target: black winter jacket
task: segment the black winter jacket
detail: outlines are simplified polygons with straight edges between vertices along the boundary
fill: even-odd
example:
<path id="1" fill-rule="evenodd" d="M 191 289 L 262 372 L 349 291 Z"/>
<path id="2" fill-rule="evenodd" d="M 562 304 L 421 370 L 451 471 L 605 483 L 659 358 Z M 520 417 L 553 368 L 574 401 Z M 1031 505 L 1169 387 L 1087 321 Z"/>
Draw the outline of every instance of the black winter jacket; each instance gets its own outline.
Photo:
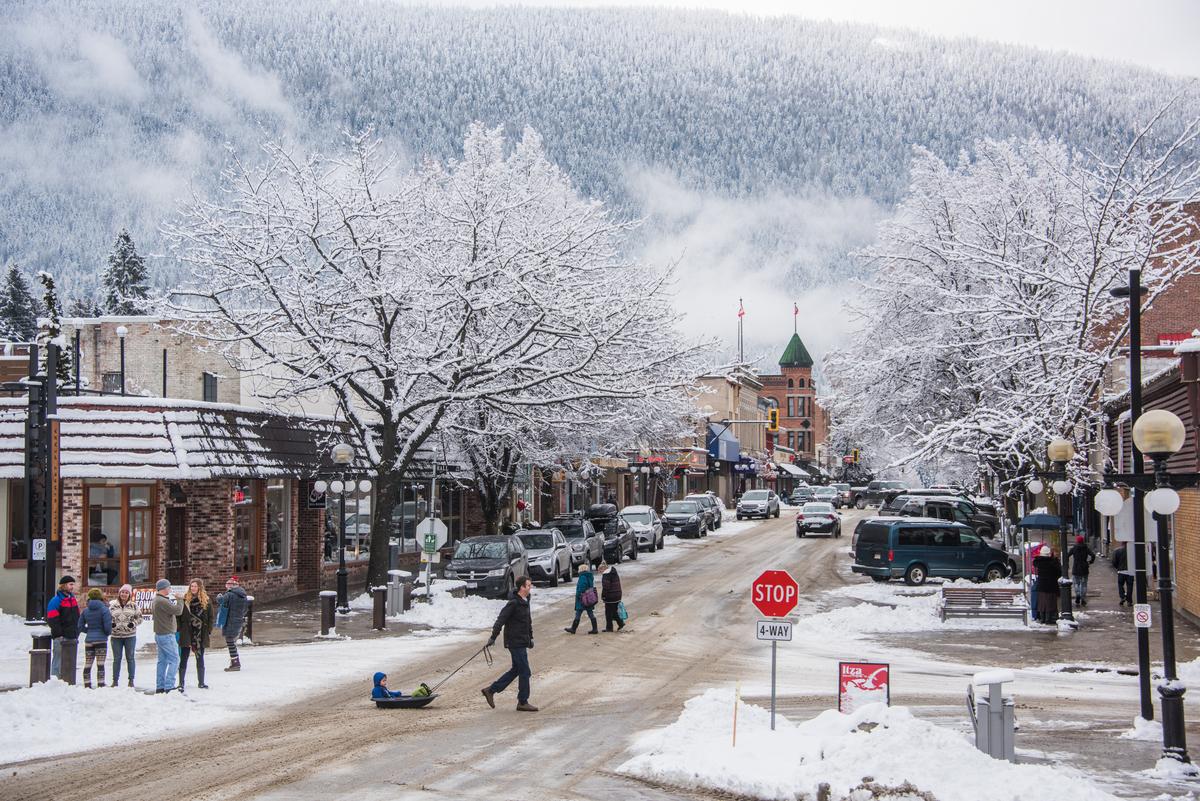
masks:
<path id="1" fill-rule="evenodd" d="M 620 578 L 615 568 L 611 568 L 602 576 L 602 585 L 601 600 L 607 603 L 615 603 L 622 600 L 622 588 Z"/>
<path id="2" fill-rule="evenodd" d="M 1111 557 L 1112 564 L 1115 570 L 1120 573 L 1129 570 L 1127 548 L 1123 546 L 1114 550 Z"/>
<path id="3" fill-rule="evenodd" d="M 512 598 L 501 611 L 494 624 L 491 637 L 493 641 L 498 638 L 502 627 L 504 631 L 503 645 L 506 649 L 523 648 L 533 648 L 532 622 L 529 604 L 528 600 L 517 595 Z"/>
<path id="4" fill-rule="evenodd" d="M 1038 593 L 1058 593 L 1058 580 L 1063 576 L 1058 560 L 1052 557 L 1037 557 L 1033 563 L 1037 573 Z"/>
<path id="5" fill-rule="evenodd" d="M 1095 553 L 1084 543 L 1077 543 L 1070 548 L 1071 571 L 1071 575 L 1079 577 L 1088 577 L 1090 566 L 1095 560 Z"/>

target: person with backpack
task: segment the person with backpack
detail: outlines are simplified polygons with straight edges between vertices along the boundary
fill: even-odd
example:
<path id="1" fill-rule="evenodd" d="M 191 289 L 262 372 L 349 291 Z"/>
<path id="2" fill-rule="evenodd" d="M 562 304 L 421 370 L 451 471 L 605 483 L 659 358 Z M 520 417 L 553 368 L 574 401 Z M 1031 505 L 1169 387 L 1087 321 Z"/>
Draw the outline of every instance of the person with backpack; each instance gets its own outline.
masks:
<path id="1" fill-rule="evenodd" d="M 625 627 L 625 622 L 620 618 L 619 613 L 622 603 L 622 587 L 620 578 L 615 566 L 611 567 L 602 562 L 600 569 L 602 576 L 602 584 L 601 599 L 605 605 L 606 632 L 613 632 L 613 626 L 615 622 L 618 631 Z"/>
<path id="2" fill-rule="evenodd" d="M 71 575 L 64 575 L 59 581 L 58 590 L 47 606 L 46 621 L 51 632 L 52 642 L 51 676 L 61 677 L 61 650 L 64 639 L 78 640 L 79 631 L 80 609 L 74 594 L 75 580 Z M 72 664 L 72 674 L 75 669 Z"/>
<path id="3" fill-rule="evenodd" d="M 124 583 L 120 588 L 115 599 L 108 604 L 112 622 L 111 644 L 114 661 L 111 686 L 118 686 L 121 673 L 121 662 L 123 657 L 127 667 L 128 687 L 134 687 L 136 636 L 138 627 L 143 619 L 143 614 L 134 602 L 132 586 Z"/>
<path id="4" fill-rule="evenodd" d="M 585 612 L 589 618 L 592 626 L 588 634 L 598 634 L 598 624 L 594 613 L 594 609 L 599 600 L 595 586 L 595 582 L 590 565 L 585 561 L 579 568 L 575 596 L 575 610 L 574 619 L 571 625 L 563 630 L 567 633 L 572 634 L 576 632 L 582 616 Z"/>
<path id="5" fill-rule="evenodd" d="M 1042 545 L 1038 557 L 1034 559 L 1034 566 L 1037 571 L 1038 583 L 1037 589 L 1038 595 L 1038 619 L 1043 623 L 1048 625 L 1056 623 L 1058 616 L 1058 586 L 1062 573 L 1059 563 L 1053 556 L 1050 546 Z"/>
<path id="6" fill-rule="evenodd" d="M 182 693 L 184 689 L 189 658 L 194 652 L 195 656 L 198 689 L 206 689 L 204 656 L 210 642 L 210 638 L 213 627 L 213 608 L 201 579 L 193 579 L 183 599 L 183 613 L 180 619 L 179 634 L 180 656 L 180 666 L 178 674 L 178 687 Z"/>
<path id="7" fill-rule="evenodd" d="M 1126 543 L 1122 541 L 1113 552 L 1111 562 L 1117 573 L 1119 601 L 1119 606 L 1132 605 L 1135 580 L 1133 571 L 1129 566 L 1129 559 Z"/>
<path id="8" fill-rule="evenodd" d="M 1071 577 L 1073 585 L 1075 604 L 1082 606 L 1087 606 L 1087 589 L 1090 566 L 1095 561 L 1096 555 L 1087 544 L 1083 536 L 1077 536 L 1076 540 L 1069 553 L 1071 565 Z"/>
<path id="9" fill-rule="evenodd" d="M 96 663 L 97 687 L 105 687 L 105 666 L 108 648 L 108 639 L 113 629 L 112 617 L 108 606 L 104 603 L 102 591 L 98 588 L 91 588 L 87 594 L 87 604 L 81 615 L 80 630 L 85 633 L 85 661 L 83 674 L 85 688 L 92 688 L 91 676 L 93 664 Z"/>
<path id="10" fill-rule="evenodd" d="M 240 671 L 241 668 L 237 642 L 243 628 L 248 602 L 247 592 L 240 586 L 239 578 L 235 574 L 226 581 L 226 592 L 221 594 L 218 599 L 218 614 L 217 625 L 222 631 L 222 635 L 225 640 L 231 661 L 225 672 Z"/>

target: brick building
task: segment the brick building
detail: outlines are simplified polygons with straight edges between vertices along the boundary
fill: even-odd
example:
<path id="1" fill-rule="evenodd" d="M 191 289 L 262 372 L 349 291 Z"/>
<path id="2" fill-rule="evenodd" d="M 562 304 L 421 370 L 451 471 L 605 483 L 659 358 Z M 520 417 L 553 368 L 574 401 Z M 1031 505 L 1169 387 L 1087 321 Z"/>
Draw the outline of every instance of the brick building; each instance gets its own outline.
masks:
<path id="1" fill-rule="evenodd" d="M 818 402 L 812 372 L 814 362 L 798 334 L 794 333 L 779 361 L 779 375 L 761 375 L 762 395 L 772 400 L 780 412 L 780 430 L 775 440 L 794 453 L 795 462 L 811 473 L 819 475 L 822 467 L 818 455 L 823 452 L 828 433 L 828 417 Z"/>

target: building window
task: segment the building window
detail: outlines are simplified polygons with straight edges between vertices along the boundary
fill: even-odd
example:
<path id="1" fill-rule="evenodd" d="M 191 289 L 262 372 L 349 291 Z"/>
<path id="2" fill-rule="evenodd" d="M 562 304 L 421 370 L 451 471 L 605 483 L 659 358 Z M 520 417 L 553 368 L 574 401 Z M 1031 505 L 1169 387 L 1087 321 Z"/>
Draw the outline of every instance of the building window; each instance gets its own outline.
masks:
<path id="1" fill-rule="evenodd" d="M 207 402 L 216 403 L 218 400 L 217 377 L 214 373 L 204 372 L 202 375 L 202 401 Z"/>
<path id="2" fill-rule="evenodd" d="M 125 583 L 144 584 L 150 582 L 155 550 L 154 521 L 156 506 L 155 488 L 150 485 L 98 485 L 85 487 L 85 530 L 87 534 L 87 545 L 83 552 L 86 583 L 90 586 L 111 586 Z"/>
<path id="3" fill-rule="evenodd" d="M 796 407 L 795 402 L 797 398 L 790 396 L 787 399 L 787 416 L 791 418 L 796 416 Z"/>
<path id="4" fill-rule="evenodd" d="M 28 558 L 28 543 L 26 537 L 25 502 L 25 485 L 23 479 L 12 479 L 7 482 L 8 524 L 8 535 L 9 545 L 7 555 L 7 561 L 22 561 Z"/>
<path id="5" fill-rule="evenodd" d="M 262 506 L 261 501 L 261 481 L 248 480 L 240 485 L 235 485 L 233 501 L 234 513 L 234 560 L 233 569 L 235 573 L 252 573 L 261 571 L 261 547 L 260 526 Z"/>
<path id="6" fill-rule="evenodd" d="M 800 378 L 799 380 L 798 378 L 798 387 L 800 388 L 804 388 L 806 384 L 804 378 Z"/>
<path id="7" fill-rule="evenodd" d="M 266 537 L 264 559 L 265 570 L 275 570 L 288 568 L 290 561 L 291 535 L 291 501 L 292 497 L 290 481 L 286 479 L 273 479 L 266 482 Z"/>
<path id="8" fill-rule="evenodd" d="M 787 434 L 787 445 L 789 449 L 795 450 L 795 432 L 789 431 Z"/>
<path id="9" fill-rule="evenodd" d="M 789 378 L 787 382 L 787 386 L 789 389 L 794 388 L 794 380 L 790 378 Z"/>
<path id="10" fill-rule="evenodd" d="M 122 388 L 121 385 L 121 372 L 106 372 L 102 374 L 102 391 L 108 393 L 120 393 Z"/>
<path id="11" fill-rule="evenodd" d="M 346 556 L 346 560 L 365 559 L 369 557 L 372 526 L 373 491 L 365 494 L 347 492 L 344 498 L 344 515 Z M 343 512 L 343 497 L 331 493 L 327 495 L 325 543 L 324 553 L 327 562 L 338 562 L 338 545 L 341 535 L 339 519 Z"/>

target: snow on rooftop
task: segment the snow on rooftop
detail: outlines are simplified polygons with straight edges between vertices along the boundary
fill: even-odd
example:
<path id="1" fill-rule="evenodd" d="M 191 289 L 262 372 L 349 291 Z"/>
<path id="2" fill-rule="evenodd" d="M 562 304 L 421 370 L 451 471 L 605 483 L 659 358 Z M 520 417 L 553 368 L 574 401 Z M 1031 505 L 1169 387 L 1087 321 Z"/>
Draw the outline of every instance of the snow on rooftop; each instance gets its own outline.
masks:
<path id="1" fill-rule="evenodd" d="M 1200 328 L 1192 331 L 1191 337 L 1181 343 L 1175 348 L 1174 353 L 1179 354 L 1200 352 Z"/>

